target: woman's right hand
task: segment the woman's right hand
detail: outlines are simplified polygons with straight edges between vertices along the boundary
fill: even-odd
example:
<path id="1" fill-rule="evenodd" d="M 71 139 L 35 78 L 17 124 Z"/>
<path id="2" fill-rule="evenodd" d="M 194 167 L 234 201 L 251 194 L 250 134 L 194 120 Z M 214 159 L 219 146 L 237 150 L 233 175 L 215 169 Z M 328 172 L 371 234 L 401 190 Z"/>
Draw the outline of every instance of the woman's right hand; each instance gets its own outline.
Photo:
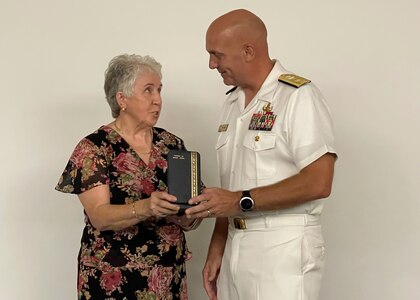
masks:
<path id="1" fill-rule="evenodd" d="M 139 214 L 142 214 L 147 217 L 158 217 L 160 218 L 168 216 L 177 214 L 179 210 L 179 206 L 173 203 L 176 201 L 176 197 L 167 193 L 163 191 L 154 191 L 149 198 L 139 201 L 137 201 L 141 207 Z"/>

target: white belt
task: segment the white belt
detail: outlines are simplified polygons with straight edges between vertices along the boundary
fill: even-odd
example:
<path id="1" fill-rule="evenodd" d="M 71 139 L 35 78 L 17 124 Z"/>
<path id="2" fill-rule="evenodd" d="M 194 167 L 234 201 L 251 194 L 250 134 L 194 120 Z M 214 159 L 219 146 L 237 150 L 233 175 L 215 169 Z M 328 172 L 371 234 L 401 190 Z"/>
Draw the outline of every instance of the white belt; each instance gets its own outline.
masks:
<path id="1" fill-rule="evenodd" d="M 271 215 L 255 217 L 251 217 L 229 218 L 229 224 L 233 227 L 241 230 L 245 229 L 249 229 L 272 228 L 282 226 L 302 226 L 321 225 L 321 220 L 320 215 L 300 214 L 278 214 L 276 215 Z"/>

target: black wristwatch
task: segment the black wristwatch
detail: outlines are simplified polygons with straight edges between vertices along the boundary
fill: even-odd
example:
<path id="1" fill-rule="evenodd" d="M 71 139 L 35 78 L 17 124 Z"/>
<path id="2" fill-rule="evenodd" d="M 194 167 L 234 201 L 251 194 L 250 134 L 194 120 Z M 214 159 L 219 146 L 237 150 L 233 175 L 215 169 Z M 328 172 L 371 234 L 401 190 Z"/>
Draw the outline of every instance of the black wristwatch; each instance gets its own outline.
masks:
<path id="1" fill-rule="evenodd" d="M 250 191 L 248 190 L 242 192 L 242 196 L 240 200 L 239 205 L 243 213 L 244 212 L 248 212 L 252 211 L 254 206 L 254 202 L 252 198 L 251 199 Z"/>

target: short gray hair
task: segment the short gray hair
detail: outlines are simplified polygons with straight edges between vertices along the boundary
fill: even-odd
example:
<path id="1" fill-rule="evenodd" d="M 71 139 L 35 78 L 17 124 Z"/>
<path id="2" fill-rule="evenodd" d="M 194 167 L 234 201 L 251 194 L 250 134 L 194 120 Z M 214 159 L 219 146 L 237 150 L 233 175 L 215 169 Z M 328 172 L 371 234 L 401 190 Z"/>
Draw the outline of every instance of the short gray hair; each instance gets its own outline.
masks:
<path id="1" fill-rule="evenodd" d="M 115 118 L 119 116 L 120 112 L 120 107 L 116 99 L 116 94 L 120 92 L 129 97 L 133 95 L 135 82 L 138 77 L 147 71 L 155 73 L 162 79 L 161 67 L 162 68 L 161 64 L 152 57 L 147 55 L 143 56 L 134 54 L 130 55 L 126 54 L 122 54 L 113 58 L 109 63 L 105 73 L 105 80 L 104 87 L 106 99 L 111 108 L 112 116 Z"/>

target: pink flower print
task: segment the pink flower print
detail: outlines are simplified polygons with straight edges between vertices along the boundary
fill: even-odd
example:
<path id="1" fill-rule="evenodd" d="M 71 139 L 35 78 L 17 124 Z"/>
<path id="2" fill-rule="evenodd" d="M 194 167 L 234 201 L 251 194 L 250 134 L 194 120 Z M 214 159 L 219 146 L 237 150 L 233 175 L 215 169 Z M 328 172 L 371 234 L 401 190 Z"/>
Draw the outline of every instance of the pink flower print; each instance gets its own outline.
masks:
<path id="1" fill-rule="evenodd" d="M 180 300 L 188 300 L 187 283 L 187 282 L 186 278 L 183 278 L 181 282 L 181 283 Z"/>
<path id="2" fill-rule="evenodd" d="M 147 195 L 149 195 L 154 191 L 156 190 L 154 184 L 148 178 L 144 178 L 140 179 L 138 177 L 134 177 L 136 178 L 133 178 L 128 181 L 124 182 L 124 185 L 130 188 L 130 190 L 138 194 L 143 193 Z"/>
<path id="3" fill-rule="evenodd" d="M 171 267 L 155 267 L 149 272 L 148 283 L 149 289 L 155 293 L 157 297 L 155 298 L 160 299 L 168 299 L 167 295 L 169 292 L 172 279 L 173 276 Z"/>
<path id="4" fill-rule="evenodd" d="M 158 167 L 163 170 L 166 171 L 167 165 L 167 161 L 161 158 L 160 159 L 156 159 L 156 161 L 155 162 Z"/>
<path id="5" fill-rule="evenodd" d="M 147 179 L 141 179 L 141 188 L 143 193 L 147 195 L 151 195 L 152 192 L 155 191 L 155 187 L 153 183 L 149 180 Z"/>
<path id="6" fill-rule="evenodd" d="M 166 242 L 172 246 L 176 246 L 180 239 L 181 230 L 179 226 L 173 225 L 167 225 L 169 226 L 164 226 L 159 228 L 158 233 L 161 238 Z"/>
<path id="7" fill-rule="evenodd" d="M 112 293 L 114 291 L 121 285 L 122 281 L 122 275 L 119 269 L 114 269 L 109 272 L 106 272 L 102 273 L 100 280 L 101 287 L 105 290 L 108 295 Z"/>
<path id="8" fill-rule="evenodd" d="M 117 156 L 113 162 L 113 164 L 116 168 L 119 173 L 131 174 L 135 174 L 137 173 L 139 168 L 138 163 L 135 158 L 132 154 L 128 152 L 129 153 L 121 153 Z"/>
<path id="9" fill-rule="evenodd" d="M 138 194 L 140 194 L 141 193 L 143 188 L 141 182 L 141 181 L 136 178 L 134 178 L 130 180 L 125 182 L 124 185 L 130 188 L 130 190 Z"/>
<path id="10" fill-rule="evenodd" d="M 79 272 L 78 276 L 77 291 L 80 292 L 81 292 L 82 288 L 84 284 L 84 282 L 82 274 Z"/>
<path id="11" fill-rule="evenodd" d="M 71 157 L 71 160 L 74 164 L 77 169 L 82 169 L 84 165 L 85 159 L 89 158 L 93 159 L 94 155 L 94 152 L 92 148 L 92 143 L 86 139 L 83 139 L 78 145 L 75 149 Z"/>

